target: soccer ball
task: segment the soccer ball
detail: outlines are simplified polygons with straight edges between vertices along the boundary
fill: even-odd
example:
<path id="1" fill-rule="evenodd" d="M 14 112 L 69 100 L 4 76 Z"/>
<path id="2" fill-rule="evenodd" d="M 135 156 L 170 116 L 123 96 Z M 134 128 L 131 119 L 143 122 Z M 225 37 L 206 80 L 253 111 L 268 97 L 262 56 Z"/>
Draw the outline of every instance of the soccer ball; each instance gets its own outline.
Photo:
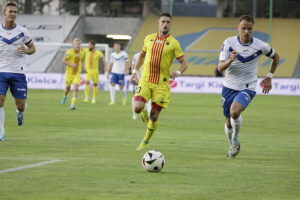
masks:
<path id="1" fill-rule="evenodd" d="M 149 172 L 158 172 L 162 170 L 164 166 L 165 162 L 164 156 L 163 156 L 161 152 L 155 150 L 151 150 L 147 152 L 146 152 L 143 157 L 142 160 L 142 164 L 143 168 Z"/>

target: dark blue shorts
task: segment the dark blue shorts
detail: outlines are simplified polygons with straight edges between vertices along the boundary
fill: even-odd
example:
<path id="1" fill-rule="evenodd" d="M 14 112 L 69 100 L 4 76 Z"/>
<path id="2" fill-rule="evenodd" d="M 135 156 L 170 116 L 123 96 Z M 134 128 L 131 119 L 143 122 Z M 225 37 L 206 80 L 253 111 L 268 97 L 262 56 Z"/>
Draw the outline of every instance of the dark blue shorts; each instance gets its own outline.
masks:
<path id="1" fill-rule="evenodd" d="M 124 86 L 125 84 L 125 74 L 119 74 L 113 73 L 112 72 L 111 77 L 110 83 L 119 84 L 117 85 Z"/>
<path id="2" fill-rule="evenodd" d="M 12 73 L 0 72 L 0 95 L 6 95 L 9 86 L 12 96 L 15 98 L 22 99 L 26 99 L 27 97 L 27 84 L 26 77 L 24 74 L 16 73 Z"/>
<path id="3" fill-rule="evenodd" d="M 224 86 L 223 85 L 222 94 L 222 104 L 224 116 L 228 118 L 230 117 L 230 109 L 231 105 L 233 102 L 237 102 L 241 104 L 242 105 L 244 109 L 248 106 L 252 99 L 255 97 L 256 93 L 257 92 L 247 89 L 245 89 L 240 91 L 231 89 Z"/>

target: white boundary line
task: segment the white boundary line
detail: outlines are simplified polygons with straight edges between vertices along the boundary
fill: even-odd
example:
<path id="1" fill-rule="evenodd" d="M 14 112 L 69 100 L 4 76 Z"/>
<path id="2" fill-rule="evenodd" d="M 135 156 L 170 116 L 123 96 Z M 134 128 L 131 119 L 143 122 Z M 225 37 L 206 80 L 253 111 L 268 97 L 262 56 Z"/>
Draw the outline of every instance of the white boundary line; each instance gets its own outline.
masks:
<path id="1" fill-rule="evenodd" d="M 49 164 L 60 162 L 65 161 L 63 160 L 49 160 L 51 161 L 46 161 L 40 162 L 33 164 L 26 165 L 18 167 L 5 169 L 6 170 L 0 170 L 0 174 L 11 172 L 22 170 L 30 168 L 38 167 Z"/>

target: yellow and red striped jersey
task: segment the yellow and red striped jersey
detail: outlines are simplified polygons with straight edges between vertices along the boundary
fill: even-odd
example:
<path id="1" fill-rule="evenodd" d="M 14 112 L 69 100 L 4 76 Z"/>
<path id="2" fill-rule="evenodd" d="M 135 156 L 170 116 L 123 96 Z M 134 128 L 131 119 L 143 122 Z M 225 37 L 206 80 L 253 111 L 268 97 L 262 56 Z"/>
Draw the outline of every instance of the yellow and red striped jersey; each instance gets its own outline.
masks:
<path id="1" fill-rule="evenodd" d="M 160 37 L 158 33 L 147 35 L 144 41 L 143 51 L 147 53 L 145 59 L 143 66 L 141 79 L 153 83 L 160 84 L 164 83 L 168 83 L 169 79 L 170 68 L 174 58 L 178 59 L 184 56 L 180 45 L 178 41 L 174 37 L 169 35 Z"/>

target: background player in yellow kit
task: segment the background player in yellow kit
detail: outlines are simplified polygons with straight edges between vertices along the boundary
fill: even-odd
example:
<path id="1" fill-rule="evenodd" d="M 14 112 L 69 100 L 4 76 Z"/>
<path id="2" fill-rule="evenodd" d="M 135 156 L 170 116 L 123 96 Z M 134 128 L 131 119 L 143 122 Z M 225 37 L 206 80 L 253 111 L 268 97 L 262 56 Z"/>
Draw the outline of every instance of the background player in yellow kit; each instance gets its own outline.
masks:
<path id="1" fill-rule="evenodd" d="M 170 94 L 169 79 L 174 79 L 177 77 L 187 69 L 187 65 L 179 42 L 173 37 L 168 34 L 170 29 L 171 21 L 171 15 L 168 13 L 162 13 L 159 17 L 158 26 L 159 24 L 159 32 L 145 36 L 144 45 L 135 68 L 132 73 L 132 80 L 136 80 L 136 72 L 143 64 L 142 76 L 136 89 L 134 107 L 135 112 L 140 113 L 144 110 L 145 103 L 150 99 L 152 99 L 152 108 L 150 114 L 150 119 L 147 124 L 147 128 L 145 136 L 137 149 L 138 150 L 144 149 L 148 144 L 151 137 L 157 127 L 157 123 L 160 111 L 168 106 Z M 180 63 L 180 68 L 175 72 L 170 72 L 170 67 L 175 57 Z M 146 118 L 148 116 L 143 113 L 142 117 Z"/>
<path id="2" fill-rule="evenodd" d="M 65 82 L 66 87 L 64 93 L 64 95 L 61 100 L 61 104 L 65 104 L 67 96 L 67 95 L 70 91 L 70 88 L 73 83 L 73 95 L 70 107 L 71 110 L 75 110 L 75 106 L 76 100 L 78 96 L 78 90 L 80 83 L 80 76 L 82 69 L 82 63 L 84 56 L 84 52 L 81 48 L 81 40 L 77 38 L 75 38 L 72 42 L 72 49 L 69 49 L 65 54 L 63 59 L 63 63 L 66 65 Z"/>
<path id="3" fill-rule="evenodd" d="M 93 92 L 92 99 L 91 103 L 96 103 L 96 96 L 98 91 L 99 73 L 99 60 L 101 60 L 106 68 L 107 63 L 101 51 L 95 49 L 96 45 L 95 41 L 91 40 L 88 44 L 88 48 L 84 48 L 85 54 L 85 72 L 86 70 L 85 79 L 85 87 L 84 91 L 85 97 L 83 101 L 83 102 L 87 103 L 89 101 L 90 87 L 90 81 L 92 78 L 93 84 Z"/>

